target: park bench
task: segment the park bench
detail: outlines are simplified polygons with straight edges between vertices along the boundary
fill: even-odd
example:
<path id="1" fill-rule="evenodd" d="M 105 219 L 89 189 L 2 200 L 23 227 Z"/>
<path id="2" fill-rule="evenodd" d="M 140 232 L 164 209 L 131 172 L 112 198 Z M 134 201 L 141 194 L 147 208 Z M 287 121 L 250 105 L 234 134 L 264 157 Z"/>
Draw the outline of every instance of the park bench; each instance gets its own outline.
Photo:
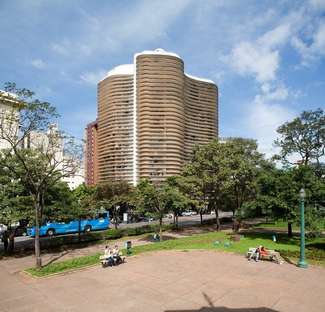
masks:
<path id="1" fill-rule="evenodd" d="M 280 254 L 274 250 L 267 249 L 267 254 L 263 254 L 259 253 L 259 259 L 261 260 L 274 261 L 280 264 L 282 263 L 282 261 L 280 257 Z M 253 254 L 251 253 L 255 253 L 256 249 L 257 248 L 249 248 L 249 249 L 247 253 L 247 258 L 251 258 L 249 257 Z"/>

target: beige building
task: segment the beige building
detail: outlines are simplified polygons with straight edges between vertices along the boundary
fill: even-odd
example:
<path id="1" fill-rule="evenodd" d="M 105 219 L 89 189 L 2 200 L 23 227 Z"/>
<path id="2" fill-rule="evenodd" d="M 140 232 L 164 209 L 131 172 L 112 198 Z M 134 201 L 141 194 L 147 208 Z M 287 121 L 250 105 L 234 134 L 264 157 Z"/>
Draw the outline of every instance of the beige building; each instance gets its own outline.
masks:
<path id="1" fill-rule="evenodd" d="M 218 136 L 218 89 L 213 81 L 192 76 L 185 73 L 183 61 L 177 54 L 158 49 L 154 51 L 145 51 L 134 56 L 133 64 L 121 65 L 108 72 L 107 76 L 98 84 L 98 182 L 104 182 L 110 180 L 126 180 L 136 185 L 141 178 L 148 178 L 155 182 L 160 182 L 171 176 L 179 174 L 185 162 L 191 157 L 193 148 L 196 144 L 205 144 Z"/>
<path id="2" fill-rule="evenodd" d="M 89 186 L 97 184 L 98 180 L 98 164 L 97 166 L 98 158 L 98 154 L 97 150 L 98 138 L 97 139 L 98 125 L 97 120 L 90 123 L 86 126 L 85 133 L 85 141 L 86 141 L 84 153 L 85 175 L 85 184 Z"/>
<path id="3" fill-rule="evenodd" d="M 19 103 L 16 99 L 16 95 L 0 90 L 0 150 L 12 148 L 8 141 L 3 138 L 6 136 L 15 138 L 18 134 L 19 128 L 19 114 L 18 107 Z"/>
<path id="4" fill-rule="evenodd" d="M 62 133 L 60 132 L 58 124 L 50 124 L 47 131 L 31 131 L 24 141 L 22 147 L 28 149 L 38 149 L 42 151 L 43 154 L 48 153 L 51 158 L 52 165 L 63 174 L 62 180 L 68 184 L 69 188 L 73 190 L 85 181 L 84 176 L 84 171 L 83 162 L 78 160 L 72 156 L 64 153 L 64 149 L 65 143 Z"/>

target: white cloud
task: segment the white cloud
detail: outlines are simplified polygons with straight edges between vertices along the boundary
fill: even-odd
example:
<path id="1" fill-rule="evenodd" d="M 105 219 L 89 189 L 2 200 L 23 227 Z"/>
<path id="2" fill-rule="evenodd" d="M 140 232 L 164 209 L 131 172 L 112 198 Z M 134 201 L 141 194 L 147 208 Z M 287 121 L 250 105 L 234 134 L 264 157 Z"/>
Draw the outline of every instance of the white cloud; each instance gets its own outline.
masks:
<path id="1" fill-rule="evenodd" d="M 41 85 L 35 88 L 35 92 L 37 97 L 44 100 L 45 99 L 49 96 L 51 96 L 55 93 L 54 92 L 49 86 L 43 85 Z"/>
<path id="2" fill-rule="evenodd" d="M 46 68 L 47 66 L 45 62 L 43 60 L 39 59 L 35 59 L 31 61 L 31 65 L 36 68 L 42 70 Z"/>
<path id="3" fill-rule="evenodd" d="M 71 48 L 71 44 L 69 40 L 65 39 L 59 43 L 52 43 L 51 45 L 51 49 L 55 52 L 61 55 L 66 56 L 70 54 Z"/>
<path id="4" fill-rule="evenodd" d="M 249 40 L 243 41 L 233 47 L 228 63 L 240 75 L 253 77 L 259 85 L 260 90 L 251 103 L 244 118 L 245 123 L 250 135 L 258 140 L 260 151 L 266 154 L 267 158 L 273 156 L 277 151 L 273 144 L 277 136 L 277 128 L 282 124 L 294 118 L 297 113 L 283 101 L 299 97 L 303 94 L 300 90 L 292 90 L 285 85 L 285 83 L 279 80 L 277 75 L 281 64 L 281 49 L 290 42 L 292 36 L 299 32 L 300 28 L 305 26 L 308 19 L 304 19 L 305 8 L 292 12 L 277 23 L 277 26 L 261 35 L 254 40 Z"/>
<path id="5" fill-rule="evenodd" d="M 325 22 L 320 22 L 317 28 L 310 39 L 311 43 L 309 45 L 301 38 L 298 35 L 292 38 L 291 43 L 293 47 L 297 49 L 297 51 L 301 54 L 302 60 L 302 65 L 308 66 L 309 65 L 316 60 L 325 55 Z"/>
<path id="6" fill-rule="evenodd" d="M 256 96 L 263 100 L 263 102 L 270 101 L 282 101 L 287 99 L 289 95 L 289 91 L 286 86 L 282 84 L 278 85 L 273 85 L 269 83 L 264 83 L 266 84 L 262 84 L 261 88 L 262 94 Z"/>
<path id="7" fill-rule="evenodd" d="M 291 98 L 295 98 L 301 94 L 300 90 L 294 91 L 290 90 L 281 82 L 271 82 L 261 84 L 261 89 L 250 105 L 245 119 L 247 128 L 251 134 L 251 136 L 258 140 L 259 148 L 261 152 L 266 154 L 267 157 L 271 157 L 278 152 L 278 150 L 273 143 L 278 136 L 276 131 L 279 126 L 286 122 L 291 120 L 296 116 L 296 112 L 286 105 L 286 101 Z"/>
<path id="8" fill-rule="evenodd" d="M 290 35 L 291 29 L 290 24 L 288 23 L 284 23 L 271 30 L 267 32 L 261 37 L 258 40 L 258 44 L 262 47 L 269 49 L 275 48 L 285 43 Z"/>
<path id="9" fill-rule="evenodd" d="M 244 75 L 251 75 L 256 77 L 257 81 L 262 82 L 270 81 L 275 79 L 277 70 L 279 65 L 279 55 L 278 51 L 273 51 L 268 48 L 264 48 L 258 44 L 254 44 L 249 42 L 242 42 L 233 48 L 231 55 L 231 65 L 239 74 Z"/>
<path id="10" fill-rule="evenodd" d="M 89 84 L 96 85 L 100 80 L 104 78 L 107 72 L 107 71 L 100 69 L 102 70 L 100 70 L 93 72 L 87 72 L 83 73 L 80 77 L 81 81 L 82 81 Z"/>
<path id="11" fill-rule="evenodd" d="M 166 36 L 166 31 L 170 25 L 184 10 L 190 2 L 190 0 L 166 0 L 162 1 L 147 1 L 131 2 L 135 5 L 129 5 L 127 10 L 123 10 L 119 12 L 115 12 L 109 19 L 106 14 L 96 11 L 96 17 L 83 10 L 79 10 L 83 22 L 77 34 L 72 38 L 65 38 L 63 41 L 51 43 L 51 49 L 58 54 L 66 56 L 72 56 L 75 58 L 84 58 L 104 51 L 105 53 L 122 49 L 125 44 L 136 43 L 138 44 Z"/>
<path id="12" fill-rule="evenodd" d="M 291 27 L 294 18 L 290 16 L 280 25 L 266 32 L 254 41 L 243 41 L 233 47 L 229 61 L 231 65 L 239 74 L 253 76 L 258 82 L 262 83 L 276 79 L 276 75 L 279 68 L 280 58 L 280 53 L 279 48 L 287 42 L 292 30 Z"/>
<path id="13" fill-rule="evenodd" d="M 276 98 L 277 91 L 276 91 L 262 95 L 257 95 L 255 98 L 248 111 L 247 120 L 247 126 L 253 137 L 257 139 L 259 144 L 259 150 L 263 153 L 265 153 L 267 157 L 273 156 L 277 151 L 273 144 L 275 139 L 277 138 L 277 133 L 276 131 L 279 126 L 287 121 L 292 120 L 296 115 L 294 111 L 287 107 L 278 103 L 274 104 L 272 102 L 272 97 Z M 279 100 L 285 99 L 287 97 L 284 95 L 279 95 L 284 91 L 280 91 L 278 96 Z"/>
<path id="14" fill-rule="evenodd" d="M 313 8 L 315 8 L 317 10 L 325 10 L 325 0 L 309 0 L 309 2 Z"/>
<path id="15" fill-rule="evenodd" d="M 318 57 L 325 55 L 325 23 L 319 15 L 318 17 L 319 12 L 312 11 L 308 5 L 304 4 L 298 9 L 290 11 L 287 15 L 283 16 L 274 22 L 275 26 L 261 35 L 254 39 L 241 41 L 234 45 L 228 58 L 228 63 L 235 71 L 244 76 L 252 76 L 260 83 L 271 81 L 276 79 L 277 73 L 280 69 L 281 55 L 282 48 L 291 43 L 292 46 L 299 51 L 303 58 L 303 62 L 306 63 Z M 306 37 L 306 42 L 313 42 L 308 46 L 300 36 Z"/>

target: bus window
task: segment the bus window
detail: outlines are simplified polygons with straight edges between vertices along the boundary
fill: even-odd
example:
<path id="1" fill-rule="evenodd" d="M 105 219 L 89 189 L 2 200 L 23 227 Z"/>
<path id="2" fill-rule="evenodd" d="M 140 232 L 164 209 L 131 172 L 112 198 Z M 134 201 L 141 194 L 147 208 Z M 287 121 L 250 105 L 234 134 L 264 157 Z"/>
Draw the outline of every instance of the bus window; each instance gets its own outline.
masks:
<path id="1" fill-rule="evenodd" d="M 107 218 L 107 213 L 99 213 L 98 216 L 99 219 L 102 219 Z"/>

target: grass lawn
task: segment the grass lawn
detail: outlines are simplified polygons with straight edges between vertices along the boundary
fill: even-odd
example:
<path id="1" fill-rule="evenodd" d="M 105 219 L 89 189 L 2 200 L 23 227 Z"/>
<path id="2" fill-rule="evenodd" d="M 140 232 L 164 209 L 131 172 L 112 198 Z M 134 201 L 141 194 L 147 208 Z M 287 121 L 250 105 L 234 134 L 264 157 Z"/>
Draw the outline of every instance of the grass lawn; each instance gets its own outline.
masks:
<path id="1" fill-rule="evenodd" d="M 276 221 L 264 223 L 259 224 L 253 227 L 256 228 L 265 228 L 272 229 L 272 228 L 276 230 L 276 229 L 287 230 L 288 224 L 286 221 L 276 220 Z M 299 230 L 299 226 L 292 224 L 292 228 L 294 231 L 298 231 Z"/>
<path id="2" fill-rule="evenodd" d="M 165 241 L 143 245 L 136 246 L 132 248 L 132 255 L 136 255 L 145 252 L 164 250 L 189 250 L 193 249 L 218 250 L 233 252 L 245 255 L 249 247 L 254 247 L 262 245 L 269 249 L 275 249 L 280 251 L 281 253 L 285 251 L 289 257 L 295 257 L 299 252 L 299 242 L 298 238 L 289 239 L 284 235 L 277 235 L 277 242 L 272 242 L 272 234 L 261 234 L 257 233 L 251 234 L 246 234 L 237 243 L 230 240 L 231 234 L 224 232 L 211 232 L 203 234 L 199 234 L 177 239 L 170 239 Z M 25 270 L 34 276 L 40 277 L 94 265 L 99 263 L 99 253 L 72 259 L 50 264 L 40 269 L 31 268 Z M 307 242 L 319 253 L 319 259 L 321 264 L 325 263 L 325 252 L 324 247 L 325 243 L 325 239 L 319 239 Z"/>

